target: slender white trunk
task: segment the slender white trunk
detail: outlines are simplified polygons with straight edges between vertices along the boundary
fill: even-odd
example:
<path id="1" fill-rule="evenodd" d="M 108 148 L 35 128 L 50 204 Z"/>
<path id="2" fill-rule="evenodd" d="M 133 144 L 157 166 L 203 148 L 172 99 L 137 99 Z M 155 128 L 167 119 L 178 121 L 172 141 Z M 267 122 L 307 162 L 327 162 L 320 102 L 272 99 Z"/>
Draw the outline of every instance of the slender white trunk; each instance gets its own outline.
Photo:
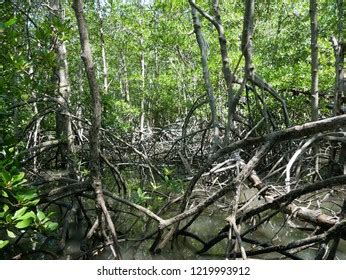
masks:
<path id="1" fill-rule="evenodd" d="M 319 104 L 318 83 L 318 33 L 317 10 L 317 0 L 310 0 L 310 12 L 311 34 L 311 121 L 315 121 L 319 119 L 318 108 Z"/>
<path id="2" fill-rule="evenodd" d="M 140 124 L 140 141 L 141 143 L 144 139 L 144 132 L 145 114 L 145 61 L 144 52 L 142 52 L 141 55 L 141 70 L 142 88 L 142 94 L 141 105 Z M 140 44 L 143 45 L 143 39 L 141 39 Z"/>
<path id="3" fill-rule="evenodd" d="M 108 69 L 106 51 L 105 45 L 104 30 L 104 25 L 102 15 L 100 14 L 101 12 L 101 8 L 100 1 L 98 0 L 97 2 L 98 6 L 98 10 L 97 13 L 99 21 L 100 27 L 100 35 L 101 51 L 103 67 L 103 88 L 104 94 L 108 94 L 109 83 L 108 80 Z"/>

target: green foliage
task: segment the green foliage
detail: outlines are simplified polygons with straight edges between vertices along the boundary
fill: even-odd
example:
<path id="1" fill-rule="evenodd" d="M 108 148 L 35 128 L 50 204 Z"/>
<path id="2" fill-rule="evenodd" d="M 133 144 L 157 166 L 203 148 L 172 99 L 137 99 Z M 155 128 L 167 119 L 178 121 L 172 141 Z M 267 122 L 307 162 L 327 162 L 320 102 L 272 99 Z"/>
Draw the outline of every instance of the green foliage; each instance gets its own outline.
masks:
<path id="1" fill-rule="evenodd" d="M 200 61 L 200 53 L 193 30 L 189 4 L 186 0 L 154 1 L 120 1 L 101 1 L 101 9 L 92 1 L 84 1 L 85 14 L 88 24 L 96 74 L 101 91 L 103 83 L 103 42 L 107 59 L 109 89 L 107 94 L 102 95 L 102 126 L 130 139 L 135 139 L 131 134 L 138 130 L 141 114 L 145 115 L 145 124 L 161 128 L 172 122 L 183 120 L 195 100 L 206 93 Z M 80 46 L 74 15 L 68 2 L 61 2 L 64 19 L 55 16 L 41 5 L 33 5 L 26 1 L 17 1 L 15 5 L 9 1 L 3 1 L 0 25 L 1 59 L 0 102 L 0 144 L 10 147 L 31 146 L 33 126 L 39 126 L 39 141 L 54 138 L 57 126 L 56 113 L 61 108 L 52 100 L 60 98 L 57 88 L 57 78 L 55 74 L 59 67 L 54 43 L 65 41 L 71 91 L 67 110 L 71 114 L 74 132 L 79 126 L 79 119 L 89 121 L 92 117 L 91 106 L 92 102 L 80 57 Z M 255 28 L 253 39 L 253 64 L 256 72 L 275 88 L 286 101 L 292 124 L 302 123 L 310 119 L 309 104 L 309 93 L 311 82 L 309 1 L 272 0 L 268 1 L 256 1 Z M 14 150 L 2 150 L 0 171 L 0 249 L 5 247 L 22 232 L 52 232 L 59 226 L 50 220 L 50 215 L 38 209 L 39 198 L 36 189 L 28 185 L 25 174 L 14 159 Z M 337 1 L 321 0 L 319 4 L 319 91 L 324 94 L 320 101 L 320 110 L 323 117 L 331 113 L 323 107 L 334 92 L 335 75 L 333 50 L 329 41 L 330 36 L 337 35 Z M 162 171 L 165 179 L 149 183 L 131 174 L 126 179 L 129 197 L 135 202 L 156 210 L 166 194 L 182 194 L 185 183 L 178 178 L 175 169 L 166 167 Z M 227 96 L 220 55 L 219 39 L 214 26 L 200 15 L 201 27 L 207 48 L 209 69 L 221 127 L 225 127 L 227 116 Z M 241 57 L 240 42 L 243 24 L 244 0 L 220 1 L 220 13 L 227 40 L 227 48 L 232 71 Z M 268 111 L 278 129 L 285 124 L 279 102 L 263 90 L 258 89 L 258 97 L 251 91 L 248 99 L 237 108 L 244 123 L 251 119 L 251 125 L 256 125 Z M 209 105 L 205 104 L 197 109 L 192 117 L 205 124 L 211 119 Z M 80 172 L 84 178 L 90 175 L 87 158 L 82 155 Z M 196 1 L 201 8 L 213 16 L 212 1 Z M 255 130 L 259 135 L 269 131 L 272 124 L 264 122 Z M 244 57 L 235 76 L 241 79 L 243 75 Z M 306 93 L 293 96 L 292 91 Z M 101 45 L 101 23 L 104 39 Z M 76 153 L 84 154 L 84 146 Z M 44 98 L 49 102 L 35 101 Z M 159 191 L 163 193 L 162 197 L 155 194 Z M 264 106 L 259 99 L 265 102 Z"/>
<path id="2" fill-rule="evenodd" d="M 4 27 L 9 27 L 14 24 L 16 23 L 17 19 L 18 18 L 14 17 L 8 20 L 4 23 Z"/>
<path id="3" fill-rule="evenodd" d="M 126 180 L 127 184 L 128 198 L 135 203 L 142 205 L 151 200 L 153 200 L 151 196 L 148 192 L 143 190 L 143 187 L 139 186 L 141 185 L 140 179 L 133 176 L 132 172 L 130 173 L 125 175 Z"/>
<path id="4" fill-rule="evenodd" d="M 5 246 L 9 244 L 9 241 L 7 240 L 0 240 L 0 250 L 5 247 Z"/>
<path id="5" fill-rule="evenodd" d="M 184 189 L 184 183 L 181 179 L 175 178 L 174 179 L 175 170 L 167 167 L 164 167 L 163 169 L 164 181 L 164 185 L 166 190 L 171 192 L 179 194 L 183 193 Z"/>
<path id="6" fill-rule="evenodd" d="M 178 179 L 168 179 L 170 180 L 166 180 L 166 183 L 165 181 L 168 190 L 172 191 L 173 193 L 182 194 L 184 191 L 184 182 L 182 180 Z"/>
<path id="7" fill-rule="evenodd" d="M 139 204 L 143 204 L 149 200 L 151 199 L 151 198 L 146 191 L 144 191 L 140 188 L 138 188 L 137 191 L 133 197 L 135 203 Z"/>
<path id="8" fill-rule="evenodd" d="M 310 111 L 305 109 L 309 103 L 309 94 L 298 96 L 293 96 L 292 89 L 298 91 L 305 92 L 309 92 L 311 85 L 311 67 L 310 32 L 309 1 L 294 1 L 277 0 L 269 2 L 271 4 L 259 3 L 256 6 L 256 27 L 254 35 L 254 61 L 256 71 L 281 93 L 283 94 L 287 102 L 291 119 L 294 124 L 302 123 L 310 119 Z M 337 24 L 336 13 L 336 2 L 330 1 L 320 1 L 318 4 L 318 13 L 319 35 L 318 43 L 319 47 L 319 91 L 326 96 L 332 96 L 335 82 L 334 57 L 332 47 L 329 40 L 331 36 L 337 34 L 336 28 Z M 323 112 L 323 104 L 327 101 L 321 98 L 321 104 L 320 108 Z M 273 102 L 272 108 L 278 107 L 277 102 Z"/>
<path id="9" fill-rule="evenodd" d="M 164 167 L 162 171 L 164 176 L 164 180 L 159 179 L 155 182 L 150 182 L 146 183 L 142 187 L 142 183 L 140 178 L 136 178 L 132 172 L 124 175 L 124 177 L 127 183 L 128 197 L 133 202 L 141 205 L 145 205 L 149 210 L 155 211 L 159 209 L 162 205 L 163 200 L 165 199 L 165 195 L 162 196 L 157 194 L 165 194 L 169 196 L 172 194 L 176 194 L 180 195 L 184 192 L 185 184 L 181 179 L 174 177 L 175 169 L 167 167 Z"/>
<path id="10" fill-rule="evenodd" d="M 58 227 L 58 223 L 51 221 L 50 217 L 53 213 L 46 214 L 38 209 L 37 205 L 39 202 L 38 194 L 36 190 L 28 186 L 25 177 L 25 173 L 20 171 L 19 170 L 14 159 L 14 152 L 13 148 L 8 150 L 3 150 L 4 159 L 0 160 L 0 232 L 3 237 L 7 236 L 6 240 L 0 240 L 0 249 L 4 248 L 6 245 L 10 244 L 11 239 L 15 239 L 25 232 L 29 231 L 47 233 L 55 231 Z"/>
<path id="11" fill-rule="evenodd" d="M 99 10 L 96 3 L 85 1 L 85 11 L 89 26 L 91 42 L 100 88 L 104 85 L 102 71 L 103 65 L 100 38 L 101 19 L 108 68 L 109 94 L 103 96 L 103 125 L 123 133 L 131 133 L 138 127 L 141 110 L 141 100 L 145 99 L 145 115 L 151 125 L 161 127 L 182 118 L 195 100 L 205 92 L 200 63 L 200 52 L 193 33 L 190 9 L 187 1 L 151 1 L 140 4 L 136 1 L 103 1 Z M 2 78 L 0 82 L 0 131 L 6 143 L 15 141 L 33 116 L 33 112 L 29 106 L 17 111 L 17 116 L 8 113 L 8 108 L 22 101 L 27 102 L 34 96 L 39 97 L 44 94 L 55 96 L 57 91 L 52 82 L 52 73 L 57 61 L 55 51 L 52 47 L 52 36 L 66 43 L 72 93 L 70 103 L 71 113 L 75 113 L 77 106 L 83 108 L 83 117 L 90 119 L 90 96 L 86 93 L 89 89 L 81 66 L 79 41 L 73 14 L 70 6 L 63 5 L 65 16 L 64 21 L 55 16 L 47 17 L 39 7 L 30 7 L 25 1 L 18 4 L 22 11 L 29 11 L 32 22 L 22 13 L 16 13 L 8 0 L 3 5 L 4 16 L 0 23 Z M 310 89 L 310 41 L 309 2 L 305 1 L 274 0 L 256 2 L 253 60 L 256 72 L 277 89 L 284 97 L 291 89 L 306 91 Z M 329 41 L 330 35 L 337 35 L 337 14 L 336 1 L 321 0 L 319 6 L 320 92 L 331 94 L 334 86 L 334 62 L 333 51 Z M 208 64 L 216 97 L 220 119 L 225 120 L 227 110 L 222 106 L 227 100 L 224 80 L 222 76 L 218 37 L 215 28 L 205 19 L 200 16 L 202 29 L 208 49 Z M 232 69 L 234 69 L 241 53 L 239 46 L 243 20 L 244 2 L 238 0 L 220 1 L 220 12 L 228 44 L 228 52 Z M 307 114 L 297 114 L 304 97 L 297 98 L 290 96 L 286 96 L 293 123 L 300 123 L 309 118 Z M 46 114 L 41 122 L 43 130 L 54 130 L 54 114 Z M 210 1 L 201 1 L 197 4 L 213 16 L 213 10 Z M 196 110 L 197 117 L 210 118 L 208 106 Z M 142 82 L 141 58 L 143 54 L 145 63 L 145 76 Z M 272 108 L 279 106 L 278 102 L 269 97 L 267 101 Z M 237 73 L 238 78 L 242 76 L 243 58 Z M 260 109 L 252 105 L 253 114 L 260 115 Z M 39 111 L 46 109 L 48 104 L 39 104 Z M 129 101 L 125 96 L 126 89 L 129 96 Z"/>
<path id="12" fill-rule="evenodd" d="M 117 129 L 121 133 L 126 133 L 130 132 L 133 127 L 132 126 L 134 120 L 139 117 L 140 113 L 139 109 L 134 106 L 132 106 L 126 102 L 122 100 L 118 100 L 111 96 L 107 95 L 103 97 L 105 115 L 106 119 L 105 121 L 107 126 L 111 126 Z"/>
<path id="13" fill-rule="evenodd" d="M 31 105 L 28 101 L 33 97 L 38 98 L 44 94 L 50 92 L 55 89 L 51 82 L 52 78 L 50 74 L 56 62 L 56 57 L 51 45 L 52 28 L 46 16 L 33 15 L 38 12 L 38 7 L 29 7 L 29 3 L 24 1 L 18 2 L 18 7 L 14 7 L 12 1 L 2 1 L 1 6 L 0 33 L 1 48 L 0 57 L 1 64 L 0 65 L 1 76 L 0 83 L 0 144 L 12 145 L 17 142 L 33 115 L 33 111 Z M 40 111 L 46 106 L 41 104 L 38 107 Z M 23 12 L 16 12 L 18 8 Z M 47 127 L 42 126 L 43 130 Z"/>

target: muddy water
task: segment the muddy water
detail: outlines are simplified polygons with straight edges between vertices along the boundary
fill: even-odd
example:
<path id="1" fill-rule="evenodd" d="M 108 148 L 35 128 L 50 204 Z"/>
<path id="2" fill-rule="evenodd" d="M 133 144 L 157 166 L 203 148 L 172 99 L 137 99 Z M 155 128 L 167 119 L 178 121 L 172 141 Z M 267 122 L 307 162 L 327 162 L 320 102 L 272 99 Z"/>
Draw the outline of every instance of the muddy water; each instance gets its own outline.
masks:
<path id="1" fill-rule="evenodd" d="M 180 236 L 177 241 L 163 250 L 160 254 L 155 255 L 149 254 L 149 249 L 154 240 L 147 240 L 142 242 L 134 241 L 120 242 L 122 254 L 124 259 L 225 259 L 226 238 L 220 242 L 202 256 L 195 253 L 203 248 L 202 244 L 198 241 L 189 237 L 184 237 Z M 293 228 L 285 222 L 285 215 L 279 214 L 274 217 L 269 222 L 259 226 L 255 232 L 246 235 L 247 238 L 260 242 L 276 245 L 284 245 L 308 237 L 312 233 Z M 203 240 L 207 241 L 215 237 L 218 233 L 225 225 L 226 212 L 222 212 L 218 209 L 216 210 L 208 209 L 211 213 L 200 216 L 192 225 L 189 229 L 190 232 L 195 234 Z M 130 231 L 127 237 L 138 240 L 154 230 L 154 228 L 147 230 L 144 221 L 139 221 Z M 79 244 L 69 244 L 63 258 L 75 258 L 81 255 Z M 318 246 L 314 246 L 297 253 L 297 256 L 303 259 L 314 259 L 318 250 Z M 346 260 L 346 241 L 341 239 L 336 256 L 338 259 Z M 127 216 L 126 220 L 116 222 L 123 232 L 127 232 L 129 225 L 132 225 L 135 219 Z M 265 259 L 281 259 L 285 257 L 278 253 L 270 253 L 268 254 L 258 255 L 252 258 Z M 91 257 L 97 259 L 111 259 L 113 254 L 107 249 Z M 336 213 L 340 210 L 337 204 L 341 205 L 341 201 L 335 201 L 339 203 L 325 203 L 324 208 Z M 307 226 L 294 219 L 294 225 L 303 227 Z M 252 225 L 244 224 L 240 232 L 243 232 Z M 250 244 L 243 242 L 243 244 L 247 250 L 253 249 Z M 255 205 L 262 203 L 258 201 L 253 201 Z M 178 213 L 170 213 L 170 218 Z M 335 196 L 332 200 L 339 200 Z M 247 201 L 246 196 L 243 200 Z"/>
<path id="2" fill-rule="evenodd" d="M 122 253 L 124 259 L 211 259 L 225 259 L 224 255 L 226 246 L 226 241 L 225 239 L 212 248 L 205 255 L 197 255 L 196 252 L 202 248 L 201 243 L 188 237 L 179 237 L 178 241 L 174 243 L 170 248 L 164 249 L 159 255 L 150 255 L 149 249 L 153 241 L 135 242 L 126 242 L 122 244 Z M 297 229 L 293 229 L 287 225 L 283 225 L 284 217 L 280 214 L 274 217 L 270 223 L 259 226 L 256 232 L 246 236 L 256 241 L 271 242 L 275 245 L 284 244 L 310 236 L 309 232 L 305 233 Z M 188 230 L 196 234 L 205 241 L 215 237 L 220 229 L 225 225 L 224 219 L 226 215 L 213 215 L 201 216 Z M 314 259 L 319 248 L 315 246 L 298 253 L 297 255 L 304 259 Z M 338 259 L 346 260 L 346 241 L 340 241 L 339 247 L 336 255 Z M 253 258 L 264 259 L 282 259 L 283 255 L 276 253 L 269 253 L 271 254 L 259 255 Z M 106 251 L 95 257 L 97 259 L 104 259 L 111 258 L 110 252 Z M 245 249 L 251 249 L 251 245 L 244 243 Z"/>

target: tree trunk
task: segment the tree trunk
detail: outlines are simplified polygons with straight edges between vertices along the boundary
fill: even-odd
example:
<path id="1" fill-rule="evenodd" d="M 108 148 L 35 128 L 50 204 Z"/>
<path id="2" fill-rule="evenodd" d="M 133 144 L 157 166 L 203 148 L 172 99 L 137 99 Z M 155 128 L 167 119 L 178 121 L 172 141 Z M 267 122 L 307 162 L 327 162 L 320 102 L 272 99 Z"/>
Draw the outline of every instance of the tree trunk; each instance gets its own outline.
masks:
<path id="1" fill-rule="evenodd" d="M 105 217 L 108 227 L 111 233 L 114 249 L 114 256 L 117 260 L 121 258 L 116 231 L 112 220 L 105 203 L 102 187 L 100 167 L 100 157 L 99 153 L 100 147 L 100 138 L 101 116 L 102 112 L 100 94 L 96 78 L 93 61 L 87 26 L 83 11 L 83 5 L 82 0 L 73 0 L 73 7 L 77 21 L 80 38 L 80 42 L 82 51 L 82 56 L 88 81 L 92 102 L 92 125 L 89 133 L 90 151 L 91 183 L 96 195 L 97 202 L 100 212 L 102 212 Z M 101 232 L 105 232 L 103 228 Z M 105 236 L 106 240 L 107 236 Z"/>
<path id="2" fill-rule="evenodd" d="M 241 47 L 245 60 L 245 73 L 246 79 L 251 76 L 252 76 L 253 72 L 252 59 L 252 40 L 254 25 L 254 16 L 255 0 L 246 0 L 244 18 L 243 26 L 242 41 Z"/>
<path id="3" fill-rule="evenodd" d="M 140 125 L 140 142 L 142 143 L 144 139 L 144 132 L 145 114 L 145 61 L 144 52 L 142 52 L 140 62 L 141 60 L 141 76 L 142 82 L 141 89 L 142 95 L 141 100 L 141 104 Z M 141 39 L 141 46 L 143 43 L 143 39 Z"/>
<path id="4" fill-rule="evenodd" d="M 127 65 L 126 56 L 124 52 L 121 52 L 120 61 L 120 69 L 123 69 L 120 75 L 121 75 L 119 80 L 120 80 L 121 93 L 122 98 L 128 103 L 130 103 L 130 96 L 129 85 L 128 74 Z"/>
<path id="5" fill-rule="evenodd" d="M 214 127 L 213 145 L 218 145 L 220 140 L 219 137 L 219 127 L 217 114 L 216 110 L 214 93 L 211 81 L 208 67 L 207 56 L 207 46 L 203 37 L 201 30 L 201 26 L 198 14 L 194 6 L 191 5 L 191 11 L 193 22 L 194 30 L 201 54 L 201 61 L 203 73 L 203 76 L 207 93 L 209 100 L 209 105 L 211 113 L 211 118 L 213 129 Z M 211 151 L 215 150 L 216 146 Z M 195 2 L 194 0 L 190 2 Z"/>
<path id="6" fill-rule="evenodd" d="M 67 168 L 71 177 L 76 177 L 76 173 L 74 167 L 74 155 L 75 151 L 74 142 L 74 133 L 73 135 L 71 120 L 69 114 L 69 103 L 71 91 L 69 79 L 67 57 L 67 52 L 65 42 L 61 40 L 54 34 L 52 40 L 55 44 L 54 48 L 57 55 L 57 68 L 54 69 L 54 73 L 57 78 L 58 88 L 58 108 L 56 112 L 56 139 L 64 139 L 64 143 L 59 145 L 58 153 L 60 154 L 62 162 L 62 167 Z M 50 8 L 54 17 L 57 17 L 59 21 L 64 22 L 64 12 L 60 0 L 50 0 Z"/>
<path id="7" fill-rule="evenodd" d="M 319 112 L 318 108 L 319 104 L 318 83 L 318 36 L 317 10 L 317 0 L 310 0 L 310 20 L 311 26 L 310 24 L 311 30 L 311 121 L 317 121 L 319 117 Z M 319 169 L 319 157 L 318 155 L 319 151 L 319 147 L 317 144 L 313 146 L 313 152 L 315 156 L 315 172 L 317 173 Z"/>
<path id="8" fill-rule="evenodd" d="M 311 34 L 311 121 L 317 121 L 319 117 L 318 110 L 319 103 L 318 86 L 318 41 L 317 43 L 318 38 L 318 34 L 317 11 L 317 0 L 310 0 L 310 12 Z"/>
<path id="9" fill-rule="evenodd" d="M 230 63 L 228 55 L 227 44 L 227 40 L 225 35 L 223 26 L 221 21 L 221 17 L 219 13 L 219 0 L 213 0 L 213 7 L 217 29 L 219 37 L 219 41 L 220 51 L 222 62 L 222 71 L 226 82 L 227 90 L 228 115 L 224 139 L 224 145 L 228 144 L 230 140 L 232 127 L 234 129 L 234 119 L 233 117 L 235 112 L 235 106 L 232 106 L 233 100 L 234 99 L 233 86 L 234 77 L 230 68 Z"/>
<path id="10" fill-rule="evenodd" d="M 231 70 L 230 65 L 230 61 L 228 55 L 227 44 L 227 40 L 225 35 L 224 28 L 221 21 L 221 17 L 219 11 L 219 0 L 212 0 L 213 4 L 214 18 L 205 12 L 199 7 L 195 3 L 193 0 L 189 0 L 190 5 L 194 7 L 199 13 L 214 25 L 218 33 L 219 45 L 220 52 L 222 63 L 222 70 L 224 79 L 226 83 L 227 93 L 227 97 L 228 113 L 227 122 L 225 130 L 224 141 L 223 140 L 225 147 L 229 143 L 231 130 L 234 126 L 234 119 L 231 117 L 235 114 L 231 110 L 235 111 L 235 106 L 232 106 L 233 100 L 234 99 L 233 88 L 234 76 Z"/>
<path id="11" fill-rule="evenodd" d="M 338 112 L 345 114 L 346 96 L 345 97 L 346 85 L 346 81 L 345 76 L 346 70 L 344 64 L 344 58 L 346 50 L 344 34 L 345 34 L 344 18 L 345 6 L 344 1 L 340 0 L 338 1 L 339 19 L 338 29 L 339 33 L 340 63 L 340 68 L 338 88 L 340 92 L 341 97 L 337 100 L 339 108 L 343 108 Z M 343 174 L 346 174 L 346 145 L 343 141 L 341 148 L 340 155 L 340 163 L 343 168 Z M 344 126 L 343 131 L 346 131 L 346 129 Z M 345 201 L 345 195 L 344 198 Z"/>
<path id="12" fill-rule="evenodd" d="M 105 43 L 103 27 L 104 27 L 102 15 L 99 13 L 101 13 L 101 9 L 100 0 L 97 1 L 98 11 L 96 11 L 96 12 L 98 16 L 100 27 L 100 35 L 101 51 L 102 55 L 103 71 L 103 86 L 104 94 L 108 94 L 109 83 L 108 80 L 108 71 L 107 58 L 106 54 Z"/>

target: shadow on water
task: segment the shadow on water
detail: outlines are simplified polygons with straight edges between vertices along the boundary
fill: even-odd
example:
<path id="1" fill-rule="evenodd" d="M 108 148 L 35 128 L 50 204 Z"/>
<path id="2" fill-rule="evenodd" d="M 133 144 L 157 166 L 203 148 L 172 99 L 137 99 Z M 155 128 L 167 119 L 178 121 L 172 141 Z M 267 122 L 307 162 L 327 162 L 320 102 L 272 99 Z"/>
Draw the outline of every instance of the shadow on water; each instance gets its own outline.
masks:
<path id="1" fill-rule="evenodd" d="M 154 255 L 149 253 L 149 249 L 152 244 L 153 240 L 148 240 L 141 242 L 128 241 L 121 244 L 122 249 L 123 259 L 168 260 L 166 259 L 179 260 L 197 259 L 206 260 L 211 259 L 215 260 L 220 259 L 225 259 L 225 250 L 227 243 L 226 238 L 210 249 L 207 253 L 201 255 L 195 254 L 203 247 L 200 242 L 189 237 L 180 236 L 177 241 L 168 246 L 159 254 Z M 274 245 L 285 244 L 304 238 L 308 237 L 311 232 L 305 232 L 291 227 L 284 222 L 284 215 L 278 214 L 268 223 L 259 226 L 255 232 L 247 235 L 248 238 L 262 242 L 270 243 Z M 215 214 L 200 216 L 189 229 L 190 232 L 197 234 L 202 240 L 207 241 L 216 236 L 218 232 L 225 224 L 225 215 L 220 215 Z M 314 259 L 318 250 L 318 246 L 316 245 L 297 253 L 297 256 L 303 259 Z M 339 244 L 338 250 L 336 255 L 337 259 L 346 259 L 346 241 L 341 240 Z M 252 257 L 258 259 L 282 259 L 285 257 L 278 253 L 268 253 Z M 106 250 L 94 259 L 106 259 L 111 258 L 110 252 Z M 252 245 L 244 242 L 245 249 L 252 250 Z M 242 231 L 247 228 L 244 227 Z"/>
<path id="2" fill-rule="evenodd" d="M 227 245 L 227 240 L 225 239 L 218 243 L 207 252 L 201 255 L 195 254 L 204 247 L 200 242 L 190 237 L 185 236 L 181 236 L 174 242 L 164 248 L 160 254 L 150 254 L 149 249 L 153 243 L 153 239 L 142 241 L 130 241 L 146 236 L 144 222 L 140 222 L 130 232 L 127 236 L 129 240 L 120 243 L 123 259 L 132 260 L 199 260 L 220 260 L 225 259 L 225 249 Z M 282 214 L 278 214 L 268 222 L 257 227 L 256 231 L 246 235 L 247 238 L 273 245 L 284 245 L 307 237 L 312 233 L 293 228 L 284 222 L 285 218 Z M 69 240 L 63 251 L 57 252 L 58 240 L 54 239 L 50 239 L 50 241 L 46 242 L 44 248 L 46 252 L 41 253 L 38 250 L 36 254 L 25 255 L 21 255 L 21 259 L 83 259 L 83 253 L 81 250 L 81 240 Z M 202 215 L 189 227 L 189 232 L 193 233 L 206 242 L 215 237 L 218 233 L 225 225 L 225 213 L 219 214 Z M 99 259 L 103 260 L 112 259 L 112 255 L 108 247 L 106 247 L 87 257 L 87 259 Z M 297 256 L 303 259 L 314 259 L 318 250 L 318 245 L 316 245 L 297 253 Z M 339 246 L 336 255 L 336 259 L 346 260 L 346 240 L 340 240 Z M 285 257 L 278 253 L 268 253 L 251 257 L 257 259 L 282 259 Z M 243 242 L 245 249 L 250 250 L 254 249 L 253 245 Z M 243 232 L 252 225 L 246 225 L 240 230 Z M 29 244 L 28 240 L 23 240 L 23 244 Z M 296 225 L 301 225 L 295 221 Z M 53 253 L 47 255 L 49 251 Z M 132 224 L 127 220 L 128 224 Z M 18 252 L 22 251 L 18 248 Z"/>

